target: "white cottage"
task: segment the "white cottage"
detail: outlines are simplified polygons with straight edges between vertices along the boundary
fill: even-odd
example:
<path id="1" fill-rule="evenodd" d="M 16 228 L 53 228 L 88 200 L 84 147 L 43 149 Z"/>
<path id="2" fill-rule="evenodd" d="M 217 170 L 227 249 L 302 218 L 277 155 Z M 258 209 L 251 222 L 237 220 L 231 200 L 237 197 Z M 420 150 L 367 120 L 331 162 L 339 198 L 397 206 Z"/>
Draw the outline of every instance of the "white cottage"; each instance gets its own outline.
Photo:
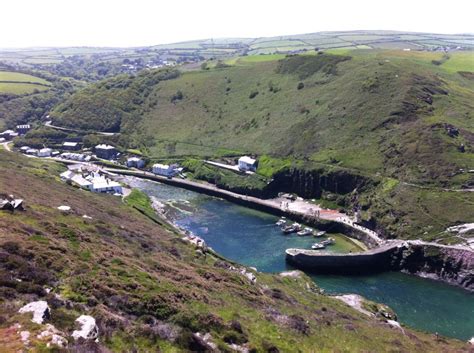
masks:
<path id="1" fill-rule="evenodd" d="M 239 158 L 238 163 L 239 170 L 244 171 L 251 171 L 255 172 L 257 168 L 258 163 L 257 160 L 247 156 L 243 156 Z"/>
<path id="2" fill-rule="evenodd" d="M 156 164 L 155 164 L 152 167 L 152 171 L 154 174 L 163 175 L 161 176 L 171 177 L 175 175 L 178 171 L 177 170 L 177 165 Z"/>
<path id="3" fill-rule="evenodd" d="M 136 157 L 131 157 L 127 159 L 127 164 L 126 162 L 127 167 L 143 168 L 145 164 L 145 162 L 143 159 Z"/>
<path id="4" fill-rule="evenodd" d="M 50 157 L 52 153 L 52 149 L 48 148 L 43 148 L 39 150 L 37 154 L 38 157 Z"/>

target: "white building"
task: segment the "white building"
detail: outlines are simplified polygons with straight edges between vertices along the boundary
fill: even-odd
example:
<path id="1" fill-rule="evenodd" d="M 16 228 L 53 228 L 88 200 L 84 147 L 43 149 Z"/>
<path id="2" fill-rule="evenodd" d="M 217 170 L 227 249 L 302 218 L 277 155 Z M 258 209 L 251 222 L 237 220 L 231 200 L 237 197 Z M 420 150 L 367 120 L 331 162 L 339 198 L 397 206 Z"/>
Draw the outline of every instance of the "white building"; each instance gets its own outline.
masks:
<path id="1" fill-rule="evenodd" d="M 91 157 L 92 156 L 83 154 L 66 152 L 61 154 L 61 158 L 71 160 L 79 161 L 83 162 L 83 161 L 87 162 L 91 160 Z"/>
<path id="2" fill-rule="evenodd" d="M 127 164 L 126 162 L 127 167 L 143 168 L 145 164 L 145 162 L 143 159 L 136 157 L 132 157 L 127 159 Z"/>
<path id="3" fill-rule="evenodd" d="M 36 149 L 30 148 L 26 150 L 25 153 L 29 155 L 37 155 L 39 151 Z"/>
<path id="4" fill-rule="evenodd" d="M 257 168 L 258 163 L 257 160 L 247 156 L 243 156 L 239 158 L 238 163 L 239 170 L 244 171 L 251 171 L 255 172 Z"/>
<path id="5" fill-rule="evenodd" d="M 4 132 L 0 133 L 0 137 L 4 138 L 6 140 L 10 140 L 18 136 L 19 134 L 12 130 L 5 130 Z"/>
<path id="6" fill-rule="evenodd" d="M 98 173 L 91 173 L 86 179 L 90 181 L 92 185 L 90 190 L 93 192 L 102 193 L 107 193 L 122 194 L 122 187 L 119 183 L 112 180 Z"/>
<path id="7" fill-rule="evenodd" d="M 48 148 L 43 148 L 39 150 L 37 154 L 38 157 L 50 157 L 52 152 L 52 149 Z"/>
<path id="8" fill-rule="evenodd" d="M 177 167 L 177 165 L 155 164 L 152 167 L 152 172 L 155 174 L 162 175 L 167 177 L 171 177 L 177 173 L 178 172 Z"/>

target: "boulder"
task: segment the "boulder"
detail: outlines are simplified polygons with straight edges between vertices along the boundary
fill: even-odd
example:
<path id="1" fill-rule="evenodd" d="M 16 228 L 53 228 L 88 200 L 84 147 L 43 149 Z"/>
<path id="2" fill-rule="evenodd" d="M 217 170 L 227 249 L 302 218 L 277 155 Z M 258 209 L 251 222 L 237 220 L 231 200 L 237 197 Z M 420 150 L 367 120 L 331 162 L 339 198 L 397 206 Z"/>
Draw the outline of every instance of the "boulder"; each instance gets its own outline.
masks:
<path id="1" fill-rule="evenodd" d="M 82 338 L 88 340 L 95 340 L 98 336 L 98 327 L 95 320 L 92 316 L 86 315 L 82 315 L 74 321 L 81 325 L 81 330 L 73 330 L 72 337 L 76 340 Z"/>
<path id="2" fill-rule="evenodd" d="M 38 324 L 42 324 L 44 320 L 46 320 L 50 318 L 50 310 L 48 305 L 46 301 L 35 301 L 37 302 L 32 302 L 22 307 L 19 311 L 19 313 L 25 313 L 32 312 L 33 314 L 32 322 L 34 322 Z"/>
<path id="3" fill-rule="evenodd" d="M 38 334 L 37 337 L 39 339 L 47 342 L 45 346 L 50 347 L 53 345 L 63 348 L 67 347 L 68 342 L 63 333 L 55 328 L 56 327 L 50 324 L 46 324 L 46 329 Z"/>

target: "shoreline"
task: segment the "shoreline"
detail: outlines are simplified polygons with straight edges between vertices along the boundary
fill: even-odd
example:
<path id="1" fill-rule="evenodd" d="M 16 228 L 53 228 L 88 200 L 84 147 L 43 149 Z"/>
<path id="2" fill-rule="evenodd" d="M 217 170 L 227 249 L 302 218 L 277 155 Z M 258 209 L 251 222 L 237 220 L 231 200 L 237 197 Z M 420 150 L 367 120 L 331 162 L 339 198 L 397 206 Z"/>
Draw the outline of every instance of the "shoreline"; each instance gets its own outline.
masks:
<path id="1" fill-rule="evenodd" d="M 272 200 L 268 201 L 219 189 L 214 186 L 181 179 L 170 179 L 152 174 L 148 172 L 106 168 L 108 172 L 150 180 L 225 199 L 231 202 L 279 216 L 284 216 L 290 219 L 318 227 L 324 230 L 330 228 L 344 234 L 351 240 L 360 241 L 367 246 L 368 250 L 353 254 L 325 254 L 314 250 L 290 249 L 286 250 L 286 260 L 299 268 L 314 271 L 318 269 L 335 273 L 349 273 L 352 271 L 341 271 L 341 267 L 345 261 L 349 264 L 345 267 L 355 269 L 357 273 L 368 273 L 388 271 L 394 270 L 411 274 L 422 278 L 427 276 L 433 279 L 462 288 L 470 292 L 474 292 L 474 275 L 471 269 L 474 264 L 474 251 L 463 246 L 450 246 L 416 240 L 382 240 L 375 242 L 372 237 L 365 237 L 359 226 L 354 224 L 350 226 L 339 219 L 315 219 L 304 214 L 281 209 L 276 202 Z M 168 219 L 165 220 L 182 234 L 187 234 Z M 305 260 L 295 261 L 296 256 Z M 437 255 L 432 256 L 433 248 Z M 456 262 L 457 257 L 462 259 Z"/>

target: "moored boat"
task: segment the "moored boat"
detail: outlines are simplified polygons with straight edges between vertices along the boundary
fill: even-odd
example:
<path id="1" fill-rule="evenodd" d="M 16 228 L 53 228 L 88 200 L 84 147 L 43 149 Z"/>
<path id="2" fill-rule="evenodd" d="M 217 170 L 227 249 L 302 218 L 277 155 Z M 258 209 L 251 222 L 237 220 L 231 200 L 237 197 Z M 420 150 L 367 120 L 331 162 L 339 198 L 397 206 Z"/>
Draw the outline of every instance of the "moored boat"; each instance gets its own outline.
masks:
<path id="1" fill-rule="evenodd" d="M 313 230 L 310 228 L 307 227 L 302 230 L 298 232 L 297 233 L 298 236 L 307 236 L 312 234 Z"/>
<path id="2" fill-rule="evenodd" d="M 313 234 L 314 237 L 321 237 L 325 235 L 327 233 L 324 231 L 317 231 L 319 232 L 314 231 Z"/>
<path id="3" fill-rule="evenodd" d="M 276 223 L 277 226 L 281 226 L 285 225 L 287 221 L 285 220 L 287 219 L 282 218 L 280 219 L 279 219 Z"/>
<path id="4" fill-rule="evenodd" d="M 298 231 L 294 225 L 287 225 L 289 226 L 285 226 L 282 228 L 282 232 L 285 234 L 288 234 L 297 232 Z"/>
<path id="5" fill-rule="evenodd" d="M 329 238 L 321 242 L 321 244 L 325 245 L 325 246 L 329 245 L 333 245 L 335 243 L 335 239 L 331 237 L 332 238 Z"/>
<path id="6" fill-rule="evenodd" d="M 311 249 L 316 250 L 324 249 L 325 247 L 325 245 L 321 243 L 314 243 L 311 247 Z"/>

